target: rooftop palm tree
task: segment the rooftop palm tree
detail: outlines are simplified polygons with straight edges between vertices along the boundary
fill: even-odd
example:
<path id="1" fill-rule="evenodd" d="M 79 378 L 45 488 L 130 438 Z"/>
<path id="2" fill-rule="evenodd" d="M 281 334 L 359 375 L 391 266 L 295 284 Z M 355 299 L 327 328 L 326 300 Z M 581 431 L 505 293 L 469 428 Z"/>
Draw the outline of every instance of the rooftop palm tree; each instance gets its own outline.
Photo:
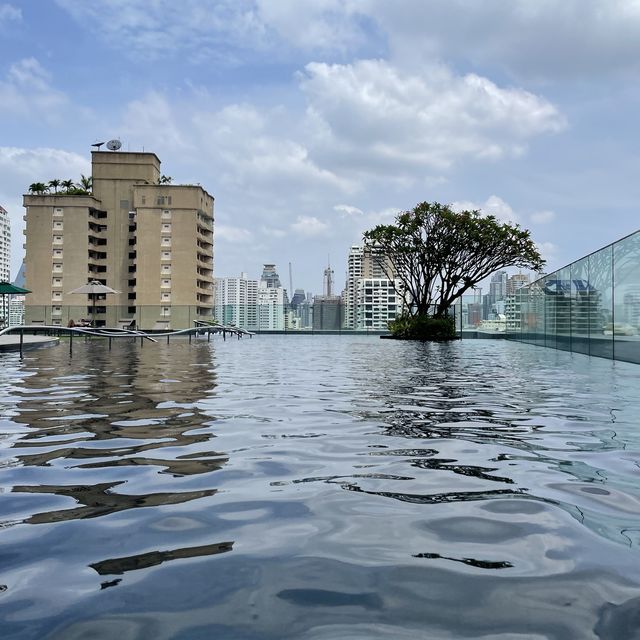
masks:
<path id="1" fill-rule="evenodd" d="M 41 182 L 36 182 L 38 183 L 32 183 L 29 187 L 29 193 L 38 194 L 42 194 L 48 192 L 48 186 Z"/>
<path id="2" fill-rule="evenodd" d="M 55 193 L 57 194 L 58 187 L 61 185 L 61 180 L 56 178 L 49 181 L 48 186 L 49 184 L 49 187 L 53 188 Z"/>
<path id="3" fill-rule="evenodd" d="M 61 186 L 68 192 L 75 188 L 75 183 L 70 179 L 61 182 Z"/>
<path id="4" fill-rule="evenodd" d="M 92 176 L 87 176 L 81 175 L 80 181 L 79 184 L 82 189 L 90 193 L 92 190 Z"/>

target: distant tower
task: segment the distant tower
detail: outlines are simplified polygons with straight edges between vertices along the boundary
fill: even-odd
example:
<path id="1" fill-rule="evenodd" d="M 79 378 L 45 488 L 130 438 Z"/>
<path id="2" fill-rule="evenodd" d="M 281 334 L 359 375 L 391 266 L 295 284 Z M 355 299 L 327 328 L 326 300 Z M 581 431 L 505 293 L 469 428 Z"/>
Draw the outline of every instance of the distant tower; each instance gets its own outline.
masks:
<path id="1" fill-rule="evenodd" d="M 275 264 L 264 264 L 263 268 L 263 272 L 261 278 L 261 282 L 265 284 L 266 288 L 277 288 L 282 286 L 280 280 L 279 276 L 276 270 Z"/>
<path id="2" fill-rule="evenodd" d="M 323 295 L 326 297 L 330 297 L 334 294 L 332 293 L 333 287 L 333 275 L 334 273 L 329 264 L 324 271 L 323 284 Z"/>

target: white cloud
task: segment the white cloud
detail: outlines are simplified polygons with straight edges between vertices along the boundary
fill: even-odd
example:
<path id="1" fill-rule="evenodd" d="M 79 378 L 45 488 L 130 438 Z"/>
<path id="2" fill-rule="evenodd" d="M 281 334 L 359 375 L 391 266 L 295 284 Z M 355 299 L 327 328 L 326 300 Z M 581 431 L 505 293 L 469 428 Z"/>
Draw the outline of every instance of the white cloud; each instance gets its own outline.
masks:
<path id="1" fill-rule="evenodd" d="M 536 212 L 530 216 L 532 222 L 539 224 L 545 224 L 550 222 L 554 220 L 556 216 L 555 212 L 548 210 Z"/>
<path id="2" fill-rule="evenodd" d="M 93 0 L 89 3 L 82 0 L 58 0 L 58 4 L 86 29 L 134 57 L 149 61 L 178 55 L 187 56 L 194 62 L 205 61 L 232 64 L 237 63 L 233 50 L 240 46 L 250 46 L 260 49 L 267 35 L 265 27 L 256 14 L 255 4 L 250 0 L 164 0 Z"/>
<path id="3" fill-rule="evenodd" d="M 4 4 L 0 4 L 0 26 L 4 23 L 17 22 L 22 21 L 22 13 L 20 9 L 10 4 L 2 3 Z"/>
<path id="4" fill-rule="evenodd" d="M 640 4 L 635 0 L 505 0 L 426 2 L 422 0 L 403 0 L 402 10 L 387 0 L 364 0 L 361 10 L 377 21 L 378 26 L 387 36 L 393 57 L 408 64 L 422 64 L 425 60 L 448 59 L 469 68 L 489 66 L 505 69 L 518 76 L 544 79 L 585 77 L 640 69 Z"/>
<path id="5" fill-rule="evenodd" d="M 357 3 L 343 0 L 276 0 L 257 0 L 257 6 L 263 23 L 278 33 L 284 41 L 302 50 L 316 49 L 328 52 L 339 51 L 343 52 L 362 44 L 366 36 L 358 21 Z"/>
<path id="6" fill-rule="evenodd" d="M 536 246 L 538 250 L 548 265 L 554 261 L 558 253 L 558 246 L 551 242 L 535 242 Z"/>
<path id="7" fill-rule="evenodd" d="M 34 57 L 23 59 L 11 65 L 5 80 L 0 82 L 0 114 L 15 116 L 26 119 L 30 117 L 43 120 L 49 123 L 57 123 L 64 116 L 68 116 L 68 99 L 63 93 L 54 89 L 50 84 L 50 75 Z"/>
<path id="8" fill-rule="evenodd" d="M 492 160 L 522 154 L 529 139 L 544 133 L 556 133 L 565 127 L 565 119 L 551 103 L 522 89 L 504 89 L 487 79 L 474 74 L 459 77 L 442 65 L 431 65 L 418 74 L 407 74 L 383 60 L 362 60 L 349 65 L 309 63 L 299 83 L 308 100 L 308 121 L 314 135 L 314 156 L 352 170 L 389 175 L 424 175 L 431 169 L 442 170 L 464 160 Z"/>
<path id="9" fill-rule="evenodd" d="M 466 210 L 479 210 L 485 215 L 492 215 L 499 221 L 513 224 L 518 223 L 519 218 L 510 205 L 502 199 L 495 195 L 491 195 L 484 204 L 480 204 L 469 201 L 459 201 L 451 203 L 451 207 L 454 211 L 459 212 Z"/>
<path id="10" fill-rule="evenodd" d="M 253 242 L 253 234 L 248 230 L 244 228 L 216 223 L 215 228 L 215 234 L 216 240 L 222 240 L 228 243 L 237 244 L 247 244 Z"/>
<path id="11" fill-rule="evenodd" d="M 311 216 L 298 216 L 295 222 L 290 227 L 293 231 L 303 236 L 311 237 L 325 235 L 329 229 L 329 225 L 321 221 L 317 217 Z"/>
<path id="12" fill-rule="evenodd" d="M 340 204 L 335 206 L 334 205 L 334 210 L 346 215 L 347 216 L 363 216 L 363 211 L 356 207 L 344 204 Z"/>

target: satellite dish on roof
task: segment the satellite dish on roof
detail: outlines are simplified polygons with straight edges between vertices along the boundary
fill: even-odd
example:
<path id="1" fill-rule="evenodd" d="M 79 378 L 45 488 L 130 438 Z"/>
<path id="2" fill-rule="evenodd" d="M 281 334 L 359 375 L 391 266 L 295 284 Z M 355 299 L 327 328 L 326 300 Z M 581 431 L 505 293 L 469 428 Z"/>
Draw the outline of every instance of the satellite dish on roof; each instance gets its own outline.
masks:
<path id="1" fill-rule="evenodd" d="M 121 141 L 117 139 L 112 139 L 107 142 L 107 148 L 112 151 L 116 151 L 120 149 L 122 145 L 121 146 Z"/>

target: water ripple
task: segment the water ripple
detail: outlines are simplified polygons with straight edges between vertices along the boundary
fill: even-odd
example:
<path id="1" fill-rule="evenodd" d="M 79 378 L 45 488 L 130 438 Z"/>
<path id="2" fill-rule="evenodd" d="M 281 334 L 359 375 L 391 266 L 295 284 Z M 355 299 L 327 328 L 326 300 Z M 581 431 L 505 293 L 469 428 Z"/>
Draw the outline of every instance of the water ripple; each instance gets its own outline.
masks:
<path id="1" fill-rule="evenodd" d="M 343 336 L 258 336 L 251 340 L 142 345 L 127 342 L 74 344 L 73 358 L 59 348 L 5 356 L 0 376 L 0 612 L 4 638 L 152 637 L 157 638 L 517 638 L 635 639 L 639 592 L 640 432 L 639 367 L 494 340 L 425 345 Z"/>

